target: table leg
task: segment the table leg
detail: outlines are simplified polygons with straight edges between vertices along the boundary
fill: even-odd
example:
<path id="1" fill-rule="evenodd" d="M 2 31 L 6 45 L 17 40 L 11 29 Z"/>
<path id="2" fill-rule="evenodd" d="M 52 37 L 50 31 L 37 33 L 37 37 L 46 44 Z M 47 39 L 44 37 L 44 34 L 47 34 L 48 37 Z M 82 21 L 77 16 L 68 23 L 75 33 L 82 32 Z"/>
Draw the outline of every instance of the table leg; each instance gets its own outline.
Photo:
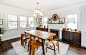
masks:
<path id="1" fill-rule="evenodd" d="M 31 55 L 31 46 L 29 46 L 29 55 Z"/>
<path id="2" fill-rule="evenodd" d="M 26 36 L 26 31 L 25 34 Z"/>
<path id="3" fill-rule="evenodd" d="M 42 45 L 43 51 L 43 55 L 45 55 L 44 46 L 44 40 L 42 38 Z"/>

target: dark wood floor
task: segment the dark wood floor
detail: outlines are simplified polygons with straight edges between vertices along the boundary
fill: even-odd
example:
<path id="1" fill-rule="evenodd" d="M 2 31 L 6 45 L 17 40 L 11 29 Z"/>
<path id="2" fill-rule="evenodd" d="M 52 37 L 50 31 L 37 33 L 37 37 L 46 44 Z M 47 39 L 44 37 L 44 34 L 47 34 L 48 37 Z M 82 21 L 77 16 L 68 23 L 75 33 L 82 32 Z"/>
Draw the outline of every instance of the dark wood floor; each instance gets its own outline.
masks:
<path id="1" fill-rule="evenodd" d="M 3 41 L 1 45 L 0 46 L 0 55 L 17 55 L 11 44 L 13 42 L 20 40 L 20 38 L 14 38 L 16 39 L 6 40 L 8 41 Z M 78 45 L 71 43 L 67 43 L 69 42 L 61 41 L 70 45 L 69 46 L 69 47 L 66 55 L 86 55 L 86 49 L 84 48 L 82 48 Z"/>

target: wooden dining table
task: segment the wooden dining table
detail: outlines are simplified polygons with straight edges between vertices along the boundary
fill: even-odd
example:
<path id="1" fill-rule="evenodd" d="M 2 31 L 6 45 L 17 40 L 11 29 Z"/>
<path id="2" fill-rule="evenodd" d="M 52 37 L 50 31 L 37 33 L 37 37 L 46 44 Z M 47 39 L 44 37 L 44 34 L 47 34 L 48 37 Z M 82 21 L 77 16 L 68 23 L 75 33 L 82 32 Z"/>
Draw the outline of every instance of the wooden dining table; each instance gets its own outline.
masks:
<path id="1" fill-rule="evenodd" d="M 43 53 L 43 55 L 45 55 L 44 45 L 44 41 L 45 41 L 51 38 L 56 35 L 55 33 L 51 33 L 42 31 L 36 30 L 32 30 L 30 31 L 25 31 L 25 34 L 29 34 L 33 36 L 41 39 L 42 41 Z"/>

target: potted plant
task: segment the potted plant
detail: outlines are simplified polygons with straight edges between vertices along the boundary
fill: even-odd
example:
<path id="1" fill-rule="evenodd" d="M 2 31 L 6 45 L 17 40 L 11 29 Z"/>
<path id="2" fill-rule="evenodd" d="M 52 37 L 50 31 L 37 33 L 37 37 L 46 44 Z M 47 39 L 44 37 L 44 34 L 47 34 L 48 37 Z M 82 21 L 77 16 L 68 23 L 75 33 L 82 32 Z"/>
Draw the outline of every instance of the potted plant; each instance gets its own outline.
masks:
<path id="1" fill-rule="evenodd" d="M 76 31 L 77 31 L 77 29 L 73 29 Z"/>
<path id="2" fill-rule="evenodd" d="M 60 21 L 60 23 L 63 23 L 63 21 Z"/>
<path id="3" fill-rule="evenodd" d="M 69 28 L 66 29 L 69 30 Z"/>
<path id="4" fill-rule="evenodd" d="M 67 28 L 63 28 L 64 32 L 66 29 Z"/>
<path id="5" fill-rule="evenodd" d="M 42 26 L 41 24 L 40 27 Z"/>
<path id="6" fill-rule="evenodd" d="M 70 30 L 73 31 L 73 29 Z"/>
<path id="7" fill-rule="evenodd" d="M 4 34 L 6 30 L 6 29 L 0 27 L 0 34 Z"/>

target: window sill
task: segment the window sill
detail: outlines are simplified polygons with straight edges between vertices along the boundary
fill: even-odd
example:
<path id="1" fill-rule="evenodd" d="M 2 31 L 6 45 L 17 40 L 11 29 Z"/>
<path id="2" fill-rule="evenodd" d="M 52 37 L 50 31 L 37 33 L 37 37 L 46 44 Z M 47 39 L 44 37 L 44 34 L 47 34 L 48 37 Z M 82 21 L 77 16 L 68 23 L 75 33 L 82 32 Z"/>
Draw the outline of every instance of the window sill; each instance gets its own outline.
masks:
<path id="1" fill-rule="evenodd" d="M 36 27 L 27 27 L 29 28 L 25 28 L 13 29 L 7 29 L 7 31 L 18 30 L 25 29 L 34 28 Z"/>

